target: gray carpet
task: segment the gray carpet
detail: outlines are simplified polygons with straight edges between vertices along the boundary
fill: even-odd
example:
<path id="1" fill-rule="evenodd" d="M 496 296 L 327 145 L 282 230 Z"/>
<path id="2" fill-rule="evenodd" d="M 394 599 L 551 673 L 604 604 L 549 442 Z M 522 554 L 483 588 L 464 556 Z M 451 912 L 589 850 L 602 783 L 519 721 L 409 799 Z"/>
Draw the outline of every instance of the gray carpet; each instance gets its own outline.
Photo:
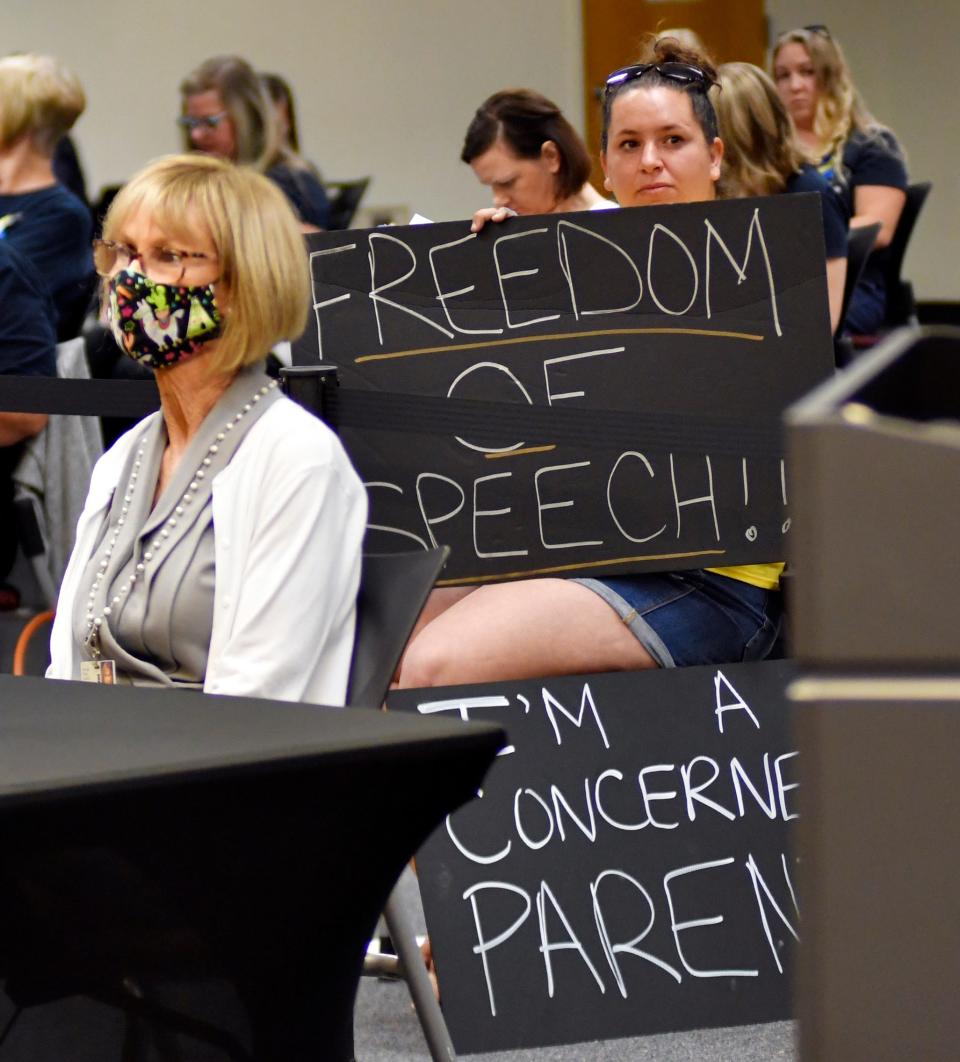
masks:
<path id="1" fill-rule="evenodd" d="M 791 1021 L 768 1024 L 670 1034 L 468 1056 L 475 1062 L 620 1062 L 626 1060 L 641 1062 L 793 1062 L 800 1057 L 795 1044 L 795 1025 Z M 364 979 L 360 987 L 355 1014 L 355 1041 L 357 1062 L 407 1062 L 429 1058 L 429 1053 L 405 983 Z M 425 927 L 415 879 L 409 872 L 401 880 L 401 895 L 420 932 Z"/>
<path id="2" fill-rule="evenodd" d="M 468 1056 L 475 1062 L 621 1062 L 625 1060 L 640 1062 L 794 1062 L 799 1056 L 795 1046 L 793 1022 L 672 1034 Z M 357 1001 L 355 1028 L 357 1062 L 408 1062 L 430 1057 L 405 985 L 401 983 L 364 980 Z"/>

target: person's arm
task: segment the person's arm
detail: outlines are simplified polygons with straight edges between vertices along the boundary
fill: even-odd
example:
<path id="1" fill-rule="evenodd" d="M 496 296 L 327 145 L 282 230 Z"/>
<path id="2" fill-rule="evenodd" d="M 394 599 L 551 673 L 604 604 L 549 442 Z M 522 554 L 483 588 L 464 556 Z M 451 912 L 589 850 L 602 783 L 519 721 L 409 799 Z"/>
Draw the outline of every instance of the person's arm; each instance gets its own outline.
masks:
<path id="1" fill-rule="evenodd" d="M 56 335 L 53 324 L 55 312 L 41 281 L 28 261 L 11 248 L 4 247 L 0 255 L 0 374 L 56 376 Z M 0 412 L 0 446 L 9 446 L 36 435 L 46 426 L 47 416 L 42 413 Z"/>
<path id="2" fill-rule="evenodd" d="M 0 412 L 0 447 L 13 445 L 27 438 L 35 436 L 47 425 L 47 414 Z"/>
<path id="3" fill-rule="evenodd" d="M 876 240 L 875 250 L 888 246 L 891 242 L 906 199 L 906 193 L 902 189 L 879 185 L 857 185 L 854 191 L 854 215 L 849 222 L 851 228 L 864 226 L 879 222 L 881 227 Z"/>
<path id="4" fill-rule="evenodd" d="M 322 699 L 322 703 L 343 703 L 352 644 L 354 611 L 360 571 L 360 550 L 366 522 L 366 494 L 343 456 L 326 463 L 318 460 L 284 460 L 282 456 L 269 467 L 269 474 L 245 477 L 244 491 L 255 492 L 255 507 L 230 505 L 219 510 L 215 486 L 214 512 L 217 540 L 217 577 L 214 630 L 204 689 L 211 693 L 267 697 L 294 701 Z M 227 526 L 220 515 L 241 512 L 243 526 Z M 309 436 L 297 440 L 305 448 L 312 444 Z M 217 629 L 218 622 L 230 628 L 221 636 Z M 272 444 L 265 437 L 257 445 Z"/>
<path id="5" fill-rule="evenodd" d="M 908 178 L 902 150 L 891 131 L 884 129 L 876 129 L 868 133 L 854 133 L 844 151 L 844 162 L 849 168 L 853 192 L 851 227 L 860 227 L 878 222 L 881 226 L 874 249 L 884 248 L 891 242 L 905 202 Z"/>
<path id="6" fill-rule="evenodd" d="M 826 263 L 826 270 L 831 331 L 835 334 L 840 323 L 847 270 L 847 257 L 828 259 Z"/>
<path id="7" fill-rule="evenodd" d="M 826 260 L 826 271 L 831 330 L 835 334 L 840 323 L 847 270 L 847 246 L 848 242 L 847 219 L 839 198 L 818 174 L 813 174 L 819 188 L 824 231 L 824 240 Z"/>

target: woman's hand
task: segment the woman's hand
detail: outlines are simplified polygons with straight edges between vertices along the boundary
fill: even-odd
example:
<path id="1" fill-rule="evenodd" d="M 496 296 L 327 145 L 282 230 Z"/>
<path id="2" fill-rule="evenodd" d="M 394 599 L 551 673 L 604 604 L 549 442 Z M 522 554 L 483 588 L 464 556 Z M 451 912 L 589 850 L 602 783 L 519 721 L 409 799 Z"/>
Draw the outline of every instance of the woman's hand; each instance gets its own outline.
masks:
<path id="1" fill-rule="evenodd" d="M 502 206 L 500 207 L 491 207 L 483 208 L 475 212 L 471 224 L 471 232 L 475 233 L 479 233 L 487 222 L 491 222 L 500 223 L 510 217 L 516 216 L 516 212 L 508 207 Z"/>

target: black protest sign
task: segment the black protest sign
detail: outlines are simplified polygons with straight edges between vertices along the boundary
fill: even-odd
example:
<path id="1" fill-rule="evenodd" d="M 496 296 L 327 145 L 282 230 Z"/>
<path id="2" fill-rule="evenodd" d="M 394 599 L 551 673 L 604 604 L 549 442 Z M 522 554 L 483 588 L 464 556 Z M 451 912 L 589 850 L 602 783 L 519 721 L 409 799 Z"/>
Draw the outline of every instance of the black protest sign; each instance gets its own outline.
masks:
<path id="1" fill-rule="evenodd" d="M 797 817 L 797 762 L 788 735 L 785 687 L 792 670 L 788 662 L 540 680 L 390 694 L 389 707 L 496 721 L 506 729 L 509 742 L 485 781 L 481 797 L 451 816 L 417 855 L 418 876 L 440 981 L 444 1011 L 458 1051 L 485 1051 L 785 1019 L 790 1015 L 789 962 L 798 922 L 793 869 L 788 850 L 788 822 Z"/>
<path id="2" fill-rule="evenodd" d="M 296 362 L 333 361 L 341 368 L 341 435 L 368 488 L 371 502 L 369 549 L 385 551 L 442 543 L 453 547 L 447 581 L 480 582 L 552 573 L 666 570 L 782 560 L 790 519 L 779 419 L 781 411 L 833 368 L 818 197 L 785 195 L 760 199 L 516 218 L 471 236 L 464 222 L 310 236 L 313 305 L 307 330 L 293 351 Z"/>

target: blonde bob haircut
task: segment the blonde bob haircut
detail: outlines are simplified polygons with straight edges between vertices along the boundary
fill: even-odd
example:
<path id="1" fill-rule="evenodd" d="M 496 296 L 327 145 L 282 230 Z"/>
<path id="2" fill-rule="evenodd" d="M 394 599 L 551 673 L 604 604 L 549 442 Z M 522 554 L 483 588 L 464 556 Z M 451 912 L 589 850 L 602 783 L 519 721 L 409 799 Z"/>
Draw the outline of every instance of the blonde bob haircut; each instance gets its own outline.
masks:
<path id="1" fill-rule="evenodd" d="M 211 156 L 195 154 L 160 157 L 134 176 L 116 196 L 104 220 L 103 238 L 116 240 L 128 218 L 144 209 L 172 241 L 182 241 L 187 247 L 198 226 L 207 227 L 219 259 L 220 280 L 227 294 L 223 331 L 211 353 L 210 372 L 229 373 L 263 358 L 277 342 L 298 338 L 306 324 L 310 294 L 308 260 L 299 225 L 285 196 L 271 181 L 254 171 Z"/>
<path id="2" fill-rule="evenodd" d="M 832 151 L 838 147 L 855 131 L 867 133 L 877 132 L 879 125 L 866 107 L 855 86 L 840 45 L 823 29 L 794 29 L 781 34 L 774 45 L 772 60 L 774 68 L 780 51 L 787 43 L 797 43 L 803 46 L 810 57 L 816 79 L 818 94 L 813 130 L 819 142 Z"/>
<path id="3" fill-rule="evenodd" d="M 745 62 L 731 62 L 718 67 L 718 85 L 711 92 L 724 145 L 724 165 L 718 189 L 720 195 L 726 198 L 769 195 L 783 192 L 790 176 L 798 171 L 805 159 L 796 139 L 794 126 L 771 78 L 760 68 Z"/>
<path id="4" fill-rule="evenodd" d="M 85 108 L 86 99 L 80 80 L 54 57 L 30 53 L 0 57 L 0 148 L 6 148 L 25 135 L 30 137 L 35 150 L 44 156 L 51 157 L 58 141 L 68 132 Z"/>

